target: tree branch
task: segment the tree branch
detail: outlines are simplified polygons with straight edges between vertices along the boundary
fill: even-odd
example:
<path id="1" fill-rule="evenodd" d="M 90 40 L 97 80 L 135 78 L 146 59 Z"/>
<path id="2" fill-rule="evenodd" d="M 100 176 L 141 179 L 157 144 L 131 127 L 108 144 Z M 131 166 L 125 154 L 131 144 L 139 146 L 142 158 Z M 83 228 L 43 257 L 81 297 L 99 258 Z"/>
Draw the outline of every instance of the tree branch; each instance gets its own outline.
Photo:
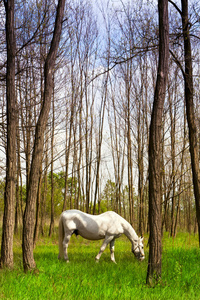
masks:
<path id="1" fill-rule="evenodd" d="M 36 29 L 32 36 L 26 43 L 21 46 L 22 47 L 18 49 L 16 53 L 17 54 L 31 42 L 35 37 L 39 29 L 43 23 L 44 20 L 46 16 L 46 9 L 43 16 L 43 17 L 40 23 Z"/>
<path id="2" fill-rule="evenodd" d="M 182 18 L 182 12 L 179 8 L 172 0 L 168 0 L 175 8 L 179 13 L 181 16 Z"/>
<path id="3" fill-rule="evenodd" d="M 180 69 L 183 75 L 183 76 L 185 80 L 185 72 L 180 62 L 172 51 L 169 49 L 169 51 L 173 58 L 175 62 Z"/>

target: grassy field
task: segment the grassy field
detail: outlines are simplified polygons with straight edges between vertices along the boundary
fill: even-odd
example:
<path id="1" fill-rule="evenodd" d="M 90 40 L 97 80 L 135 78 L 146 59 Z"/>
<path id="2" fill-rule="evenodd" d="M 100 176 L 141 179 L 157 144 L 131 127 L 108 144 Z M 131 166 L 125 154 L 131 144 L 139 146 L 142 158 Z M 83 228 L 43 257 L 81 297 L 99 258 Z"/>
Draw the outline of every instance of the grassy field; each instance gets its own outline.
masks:
<path id="1" fill-rule="evenodd" d="M 173 241 L 166 233 L 163 239 L 162 281 L 155 288 L 151 288 L 145 284 L 148 259 L 148 248 L 145 249 L 146 253 L 145 261 L 141 262 L 137 261 L 131 252 L 131 244 L 124 236 L 116 240 L 115 251 L 116 265 L 110 261 L 109 247 L 105 250 L 98 264 L 94 259 L 102 242 L 91 242 L 84 240 L 80 237 L 73 236 L 70 242 L 69 249 L 69 254 L 70 264 L 57 260 L 58 251 L 57 238 L 39 240 L 34 255 L 37 265 L 38 270 L 32 273 L 24 274 L 22 266 L 21 242 L 16 238 L 14 247 L 15 263 L 14 270 L 0 270 L 0 299 L 68 299 L 134 299 L 160 299 L 193 299 L 197 300 L 200 299 L 200 250 L 198 247 L 198 237 L 181 233 Z"/>

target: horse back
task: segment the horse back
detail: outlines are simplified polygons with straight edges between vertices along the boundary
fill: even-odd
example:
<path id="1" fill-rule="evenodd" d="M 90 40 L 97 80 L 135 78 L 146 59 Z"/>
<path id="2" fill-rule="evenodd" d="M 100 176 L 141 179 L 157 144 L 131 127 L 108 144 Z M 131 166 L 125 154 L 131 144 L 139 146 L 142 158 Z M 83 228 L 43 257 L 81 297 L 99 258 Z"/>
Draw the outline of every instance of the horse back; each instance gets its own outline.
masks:
<path id="1" fill-rule="evenodd" d="M 117 214 L 115 212 L 109 211 L 99 215 L 92 215 L 76 210 L 69 210 L 62 213 L 63 224 L 66 232 L 71 232 L 71 234 L 75 233 L 76 235 L 80 235 L 84 238 L 92 240 L 104 239 L 106 235 L 120 236 L 123 232 L 123 228 L 122 223 L 123 219 Z"/>

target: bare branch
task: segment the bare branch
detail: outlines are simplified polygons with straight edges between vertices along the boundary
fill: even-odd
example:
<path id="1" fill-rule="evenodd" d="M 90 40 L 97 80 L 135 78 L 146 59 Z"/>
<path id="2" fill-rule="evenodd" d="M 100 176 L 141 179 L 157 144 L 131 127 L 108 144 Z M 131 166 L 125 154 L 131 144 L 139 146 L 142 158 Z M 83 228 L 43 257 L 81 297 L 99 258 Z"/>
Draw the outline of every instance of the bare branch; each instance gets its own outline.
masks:
<path id="1" fill-rule="evenodd" d="M 169 0 L 168 0 L 176 9 L 179 13 L 182 17 L 182 12 L 179 8 L 173 1 Z"/>
<path id="2" fill-rule="evenodd" d="M 184 78 L 185 78 L 185 72 L 180 62 L 175 55 L 170 49 L 169 51 L 173 58 L 175 62 L 180 69 L 182 73 Z"/>

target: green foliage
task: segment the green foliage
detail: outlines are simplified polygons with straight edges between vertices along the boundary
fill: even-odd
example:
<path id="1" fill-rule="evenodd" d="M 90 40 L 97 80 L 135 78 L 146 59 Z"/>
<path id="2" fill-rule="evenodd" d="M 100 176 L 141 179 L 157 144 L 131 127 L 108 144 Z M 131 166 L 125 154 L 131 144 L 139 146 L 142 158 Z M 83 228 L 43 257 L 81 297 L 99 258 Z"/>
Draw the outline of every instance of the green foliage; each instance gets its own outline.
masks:
<path id="1" fill-rule="evenodd" d="M 53 173 L 54 189 L 54 204 L 55 216 L 58 216 L 61 212 L 64 199 L 65 178 L 63 172 L 58 172 L 60 173 Z M 49 216 L 50 215 L 51 207 L 51 171 L 48 175 L 47 189 L 46 208 L 46 212 Z"/>
<path id="2" fill-rule="evenodd" d="M 110 210 L 114 207 L 116 198 L 116 188 L 115 183 L 110 180 L 107 180 L 107 182 L 101 195 L 100 194 L 101 202 L 101 207 L 103 213 L 106 210 Z"/>
<path id="3" fill-rule="evenodd" d="M 65 173 L 61 171 L 61 172 L 57 173 L 53 173 L 54 189 L 54 203 L 55 217 L 59 216 L 62 211 L 63 204 L 64 200 L 65 182 Z M 73 177 L 68 177 L 67 182 L 67 188 L 68 186 L 67 195 L 67 209 L 71 208 L 70 207 L 70 202 L 72 206 L 73 207 L 76 200 L 78 193 L 79 186 L 78 185 L 78 181 L 76 177 L 72 178 Z M 49 216 L 51 208 L 51 171 L 48 175 L 48 180 L 46 206 L 46 212 Z"/>
<path id="4" fill-rule="evenodd" d="M 132 299 L 136 300 L 147 299 L 200 299 L 199 295 L 200 285 L 200 267 L 199 263 L 200 255 L 200 250 L 198 247 L 198 237 L 190 236 L 187 234 L 179 234 L 177 238 L 174 240 L 165 235 L 163 241 L 163 250 L 162 279 L 156 287 L 152 288 L 145 284 L 148 260 L 147 256 L 143 262 L 138 262 L 132 254 L 130 242 L 124 237 L 122 237 L 116 241 L 115 254 L 117 265 L 113 264 L 110 260 L 109 248 L 105 250 L 99 263 L 95 263 L 94 258 L 99 250 L 102 241 L 91 242 L 81 238 L 73 236 L 70 242 L 69 249 L 70 264 L 57 260 L 58 251 L 57 238 L 40 240 L 35 250 L 34 254 L 38 270 L 32 273 L 24 274 L 22 269 L 21 246 L 18 240 L 15 241 L 15 265 L 14 270 L 0 270 L 0 299 L 7 299 L 94 299 Z M 149 249 L 145 248 L 146 255 Z"/>
<path id="5" fill-rule="evenodd" d="M 116 193 L 120 193 L 119 192 L 118 188 L 116 188 L 116 183 L 110 180 L 107 180 L 106 184 L 103 191 L 100 196 L 101 206 L 101 213 L 106 211 L 111 210 L 117 211 L 117 206 L 119 206 L 120 205 L 116 203 L 116 200 L 119 199 L 119 195 Z M 121 192 L 120 199 L 121 197 L 121 206 L 124 211 L 125 209 L 127 214 L 129 210 L 129 189 L 127 185 L 126 185 Z M 134 203 L 136 203 L 137 196 L 134 194 Z M 133 190 L 134 191 L 134 187 Z"/>
<path id="6" fill-rule="evenodd" d="M 63 172 L 59 172 L 57 173 L 53 173 L 54 189 L 54 203 L 55 217 L 57 217 L 61 214 L 64 200 L 65 182 L 65 173 Z M 77 196 L 79 187 L 77 178 L 75 178 L 69 177 L 68 180 L 67 184 L 68 188 L 67 195 L 67 209 L 69 209 L 70 205 L 69 206 L 70 201 L 73 207 L 74 203 Z M 51 206 L 51 171 L 48 175 L 47 180 L 47 188 L 46 195 L 45 212 L 47 216 L 50 216 Z M 0 180 L 0 216 L 3 215 L 4 207 L 4 198 L 5 182 L 4 180 Z M 26 184 L 21 187 L 23 188 L 19 187 L 19 192 L 20 202 L 22 198 L 22 205 L 23 209 L 25 208 L 26 198 Z M 41 198 L 43 198 L 45 193 L 44 188 L 44 182 L 43 182 L 41 190 Z M 81 194 L 80 197 L 82 197 Z"/>

